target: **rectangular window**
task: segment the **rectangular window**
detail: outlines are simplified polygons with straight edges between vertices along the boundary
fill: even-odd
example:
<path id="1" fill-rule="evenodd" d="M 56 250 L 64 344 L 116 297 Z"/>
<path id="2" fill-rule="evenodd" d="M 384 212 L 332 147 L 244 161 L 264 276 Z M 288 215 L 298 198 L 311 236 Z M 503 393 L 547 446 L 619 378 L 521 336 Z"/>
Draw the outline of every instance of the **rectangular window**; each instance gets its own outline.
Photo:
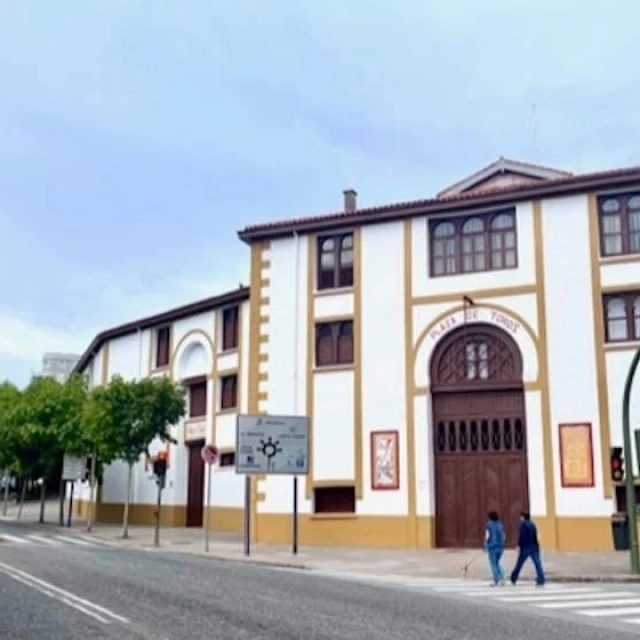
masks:
<path id="1" fill-rule="evenodd" d="M 235 452 L 225 452 L 220 455 L 219 464 L 220 467 L 231 467 L 235 466 Z"/>
<path id="2" fill-rule="evenodd" d="M 318 487 L 314 489 L 314 509 L 315 513 L 355 513 L 356 508 L 355 491 L 354 487 Z"/>
<path id="3" fill-rule="evenodd" d="M 517 240 L 515 210 L 511 210 L 463 217 L 434 220 L 429 223 L 430 269 L 431 276 L 440 276 L 517 268 Z"/>
<path id="4" fill-rule="evenodd" d="M 206 416 L 207 410 L 207 384 L 206 380 L 191 383 L 189 387 L 189 417 L 192 418 L 202 417 Z"/>
<path id="5" fill-rule="evenodd" d="M 156 334 L 156 351 L 155 364 L 156 368 L 164 367 L 169 365 L 170 349 L 170 327 L 167 326 L 157 329 Z"/>
<path id="6" fill-rule="evenodd" d="M 640 192 L 621 195 L 601 197 L 598 202 L 600 228 L 601 256 L 611 256 L 640 253 Z"/>
<path id="7" fill-rule="evenodd" d="M 238 347 L 238 327 L 239 307 L 235 306 L 223 310 L 223 326 L 222 345 L 223 351 L 234 349 Z"/>
<path id="8" fill-rule="evenodd" d="M 327 323 L 321 323 L 316 325 L 316 367 L 353 364 L 353 320 Z"/>
<path id="9" fill-rule="evenodd" d="M 353 279 L 354 243 L 353 232 L 327 236 L 318 238 L 317 250 L 318 254 L 317 271 L 317 289 L 322 290 L 353 286 Z"/>
<path id="10" fill-rule="evenodd" d="M 220 377 L 221 389 L 221 401 L 220 406 L 221 410 L 233 409 L 237 407 L 237 374 Z"/>
<path id="11" fill-rule="evenodd" d="M 605 338 L 607 342 L 619 342 L 640 340 L 640 290 L 610 294 L 603 297 L 603 310 L 605 326 Z"/>

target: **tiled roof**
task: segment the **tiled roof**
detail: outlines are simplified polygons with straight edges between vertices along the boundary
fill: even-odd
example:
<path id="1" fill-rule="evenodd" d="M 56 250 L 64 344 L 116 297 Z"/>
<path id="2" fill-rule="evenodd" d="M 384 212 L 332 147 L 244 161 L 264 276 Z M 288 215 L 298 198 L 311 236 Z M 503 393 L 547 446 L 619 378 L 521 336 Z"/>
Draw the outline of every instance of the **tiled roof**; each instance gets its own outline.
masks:
<path id="1" fill-rule="evenodd" d="M 434 214 L 477 207 L 514 203 L 525 198 L 555 197 L 587 190 L 624 187 L 636 183 L 640 184 L 640 166 L 574 175 L 569 174 L 559 178 L 542 180 L 538 182 L 464 192 L 453 195 L 411 201 L 407 201 L 359 209 L 352 212 L 342 211 L 319 215 L 315 215 L 248 226 L 237 233 L 243 241 L 250 243 L 255 240 L 289 236 L 295 232 L 302 233 L 310 233 L 340 226 L 374 224 L 387 221 L 428 214 Z"/>
<path id="2" fill-rule="evenodd" d="M 156 327 L 200 313 L 206 312 L 226 305 L 241 302 L 249 298 L 249 287 L 242 286 L 237 289 L 181 306 L 161 313 L 146 317 L 105 330 L 97 335 L 82 355 L 74 368 L 73 373 L 81 372 L 84 370 L 92 356 L 96 354 L 104 342 L 120 337 L 134 333 L 140 330 Z"/>

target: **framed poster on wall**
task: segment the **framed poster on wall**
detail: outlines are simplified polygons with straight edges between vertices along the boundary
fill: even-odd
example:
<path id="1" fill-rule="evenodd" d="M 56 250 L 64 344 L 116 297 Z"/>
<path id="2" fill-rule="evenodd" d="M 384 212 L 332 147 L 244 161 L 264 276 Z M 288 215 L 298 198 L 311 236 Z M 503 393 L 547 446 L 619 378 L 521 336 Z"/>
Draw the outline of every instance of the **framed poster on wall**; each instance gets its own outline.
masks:
<path id="1" fill-rule="evenodd" d="M 559 445 L 561 472 L 561 487 L 566 488 L 591 488 L 595 486 L 593 452 L 592 429 L 591 423 L 567 423 L 559 425 Z"/>
<path id="2" fill-rule="evenodd" d="M 395 490 L 399 489 L 399 450 L 398 445 L 399 435 L 398 431 L 376 431 L 371 433 L 371 481 L 373 490 Z"/>

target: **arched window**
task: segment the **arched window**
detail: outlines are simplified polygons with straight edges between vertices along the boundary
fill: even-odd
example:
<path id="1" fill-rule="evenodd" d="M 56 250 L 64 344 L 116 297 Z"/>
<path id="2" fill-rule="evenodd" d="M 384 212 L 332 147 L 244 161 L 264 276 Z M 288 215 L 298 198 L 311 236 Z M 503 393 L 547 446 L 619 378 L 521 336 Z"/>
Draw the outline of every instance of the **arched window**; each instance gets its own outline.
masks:
<path id="1" fill-rule="evenodd" d="M 481 218 L 471 218 L 464 222 L 462 226 L 462 268 L 463 272 L 484 271 L 486 268 L 486 248 L 485 225 Z"/>
<path id="2" fill-rule="evenodd" d="M 640 253 L 640 192 L 614 196 L 607 196 L 599 199 L 599 210 L 601 245 L 601 253 L 605 256 L 610 256 Z"/>
<path id="3" fill-rule="evenodd" d="M 429 221 L 430 269 L 431 276 L 440 276 L 481 272 L 489 270 L 513 268 L 517 267 L 517 253 L 515 209 L 499 211 L 456 218 L 448 218 L 444 220 L 433 220 Z"/>
<path id="4" fill-rule="evenodd" d="M 629 336 L 627 316 L 625 300 L 623 297 L 615 297 L 609 299 L 606 304 L 607 337 L 609 341 L 619 341 L 628 340 Z"/>
<path id="5" fill-rule="evenodd" d="M 354 260 L 353 251 L 353 234 L 351 232 L 318 239 L 318 290 L 345 287 L 353 286 L 353 264 Z"/>
<path id="6" fill-rule="evenodd" d="M 507 213 L 502 213 L 494 217 L 491 222 L 491 265 L 493 269 L 512 268 L 516 266 L 516 245 L 515 222 L 514 215 Z"/>
<path id="7" fill-rule="evenodd" d="M 634 253 L 640 252 L 640 196 L 634 196 L 628 200 L 628 215 L 630 251 Z"/>
<path id="8" fill-rule="evenodd" d="M 435 226 L 433 230 L 432 255 L 432 262 L 434 275 L 452 274 L 457 272 L 456 257 L 456 230 L 454 224 L 449 222 L 441 222 Z"/>
<path id="9" fill-rule="evenodd" d="M 640 339 L 640 296 L 636 296 L 633 301 L 633 315 L 634 337 L 636 339 Z"/>
<path id="10" fill-rule="evenodd" d="M 350 234 L 341 238 L 340 257 L 340 286 L 353 286 L 353 236 Z"/>

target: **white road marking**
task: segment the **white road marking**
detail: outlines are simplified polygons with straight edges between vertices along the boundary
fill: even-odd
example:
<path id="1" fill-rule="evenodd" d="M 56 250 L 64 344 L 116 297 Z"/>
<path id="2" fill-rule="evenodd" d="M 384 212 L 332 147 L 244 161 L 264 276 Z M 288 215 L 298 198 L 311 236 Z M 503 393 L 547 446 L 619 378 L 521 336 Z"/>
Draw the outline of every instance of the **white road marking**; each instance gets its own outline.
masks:
<path id="1" fill-rule="evenodd" d="M 88 542 L 82 540 L 78 540 L 70 536 L 66 536 L 56 535 L 55 538 L 60 540 L 81 546 L 87 547 L 91 547 L 95 545 Z"/>
<path id="2" fill-rule="evenodd" d="M 564 609 L 588 607 L 603 607 L 625 605 L 640 605 L 640 598 L 624 598 L 618 599 L 619 594 L 599 594 L 602 599 L 589 600 L 581 599 L 581 600 L 566 602 L 556 602 L 537 604 L 535 606 L 540 608 L 555 609 Z M 610 599 L 603 599 L 610 596 Z"/>
<path id="3" fill-rule="evenodd" d="M 108 609 L 36 577 L 21 570 L 4 563 L 0 563 L 0 570 L 7 575 L 16 579 L 20 578 L 34 588 L 39 588 L 42 592 L 46 592 L 50 597 L 54 597 L 94 617 L 104 619 L 100 616 L 104 616 L 123 623 L 129 623 L 128 619 L 113 612 Z"/>
<path id="4" fill-rule="evenodd" d="M 9 540 L 9 541 L 21 544 L 32 544 L 30 541 L 20 537 L 14 536 L 5 533 L 1 533 L 3 534 L 0 534 L 0 538 L 3 538 Z"/>
<path id="5" fill-rule="evenodd" d="M 13 572 L 0 569 L 0 571 L 9 577 L 32 588 L 41 593 L 56 600 L 68 605 L 105 624 L 109 624 L 108 620 L 74 603 L 68 599 L 63 597 L 60 597 L 48 590 L 38 586 L 23 578 L 13 573 Z"/>
<path id="6" fill-rule="evenodd" d="M 100 545 L 103 545 L 115 547 L 120 547 L 117 543 L 81 534 L 76 534 L 76 537 L 80 538 L 83 540 Z"/>
<path id="7" fill-rule="evenodd" d="M 597 589 L 582 587 L 570 587 L 550 589 L 536 587 L 528 588 L 509 589 L 508 587 L 490 587 L 488 586 L 483 589 L 475 590 L 450 590 L 434 589 L 434 591 L 442 593 L 458 594 L 473 597 L 484 597 L 491 598 L 495 597 L 532 598 L 542 597 L 547 595 L 580 593 L 590 593 Z"/>
<path id="8" fill-rule="evenodd" d="M 587 599 L 597 597 L 608 597 L 599 589 L 585 589 L 581 591 L 568 591 L 552 594 L 543 594 L 523 596 L 506 596 L 498 599 L 504 602 L 518 603 L 537 602 L 547 602 L 561 599 L 564 600 L 574 600 Z M 635 595 L 632 593 L 624 593 L 621 595 Z M 611 597 L 615 597 L 615 594 L 611 594 Z"/>
<path id="9" fill-rule="evenodd" d="M 609 608 L 601 610 L 582 610 L 575 612 L 579 614 L 593 617 L 608 616 L 635 615 L 640 615 L 640 607 L 616 607 L 614 608 Z"/>
<path id="10" fill-rule="evenodd" d="M 57 547 L 61 544 L 50 538 L 45 537 L 33 534 L 34 535 L 29 535 L 28 538 L 36 541 L 43 542 L 46 544 Z"/>

